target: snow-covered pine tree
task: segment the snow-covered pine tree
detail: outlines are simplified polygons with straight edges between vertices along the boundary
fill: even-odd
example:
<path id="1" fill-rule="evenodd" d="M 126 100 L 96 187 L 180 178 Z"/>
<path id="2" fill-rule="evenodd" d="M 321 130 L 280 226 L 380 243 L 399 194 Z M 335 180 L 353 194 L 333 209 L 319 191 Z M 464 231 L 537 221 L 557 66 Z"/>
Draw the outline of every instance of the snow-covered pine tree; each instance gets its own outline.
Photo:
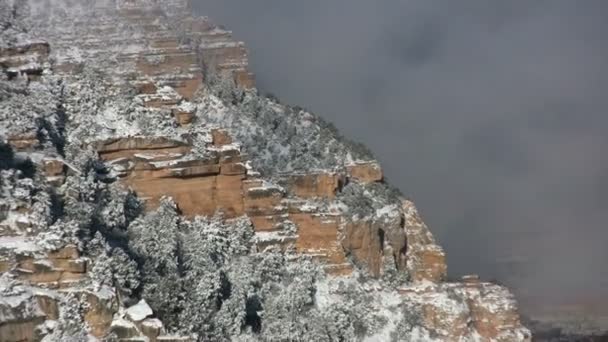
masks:
<path id="1" fill-rule="evenodd" d="M 129 238 L 129 248 L 142 262 L 141 274 L 143 286 L 142 295 L 168 327 L 178 327 L 178 315 L 181 310 L 182 280 L 180 273 L 178 256 L 179 242 L 178 238 L 179 218 L 176 205 L 170 198 L 165 197 L 161 199 L 159 207 L 154 211 L 134 221 L 128 228 Z"/>

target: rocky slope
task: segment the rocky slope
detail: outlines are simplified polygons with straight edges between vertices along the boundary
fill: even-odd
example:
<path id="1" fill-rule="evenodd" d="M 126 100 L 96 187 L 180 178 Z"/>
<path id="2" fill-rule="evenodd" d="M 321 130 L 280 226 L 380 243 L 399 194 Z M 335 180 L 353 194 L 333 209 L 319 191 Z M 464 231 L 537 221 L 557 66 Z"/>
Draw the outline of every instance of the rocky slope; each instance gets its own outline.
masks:
<path id="1" fill-rule="evenodd" d="M 75 2 L 56 0 L 21 2 L 0 0 L 9 15 L 3 18 L 0 51 L 0 116 L 2 191 L 0 202 L 0 341 L 75 341 L 91 339 L 129 341 L 247 340 L 396 341 L 530 341 L 530 332 L 521 324 L 515 300 L 507 289 L 469 276 L 458 282 L 447 282 L 446 258 L 412 202 L 385 183 L 381 167 L 366 149 L 341 137 L 329 123 L 301 108 L 288 106 L 257 94 L 244 43 L 233 40 L 231 33 L 202 17 L 193 17 L 187 1 L 117 0 Z"/>

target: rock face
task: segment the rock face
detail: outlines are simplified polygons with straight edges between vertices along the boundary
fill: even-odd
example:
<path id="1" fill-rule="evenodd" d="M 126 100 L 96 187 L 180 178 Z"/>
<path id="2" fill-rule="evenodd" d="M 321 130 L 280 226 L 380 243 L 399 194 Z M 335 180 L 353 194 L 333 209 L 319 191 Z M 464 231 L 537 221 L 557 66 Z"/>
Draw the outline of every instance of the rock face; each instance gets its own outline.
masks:
<path id="1" fill-rule="evenodd" d="M 408 242 L 405 257 L 407 261 L 408 268 L 412 273 L 412 277 L 415 281 L 430 280 L 436 282 L 445 280 L 447 273 L 447 269 L 445 261 L 445 254 L 440 246 L 436 244 L 433 236 L 426 225 L 422 220 L 413 202 L 405 199 L 403 206 L 405 217 L 406 233 Z"/>
<path id="2" fill-rule="evenodd" d="M 291 246 L 326 263 L 327 270 L 334 274 L 349 274 L 353 267 L 348 261 L 348 255 L 367 265 L 367 270 L 378 277 L 382 272 L 384 241 L 380 241 L 379 226 L 367 221 L 352 222 L 340 212 L 308 205 L 308 200 L 319 199 L 334 200 L 345 182 L 359 180 L 349 178 L 346 172 L 321 172 L 310 174 L 283 175 L 277 185 L 249 173 L 239 147 L 224 132 L 213 130 L 206 150 L 213 152 L 207 159 L 196 160 L 185 157 L 191 149 L 187 142 L 160 138 L 134 137 L 100 142 L 97 147 L 100 157 L 112 165 L 124 184 L 135 190 L 140 197 L 147 199 L 148 209 L 154 209 L 164 195 L 172 197 L 183 214 L 189 217 L 200 215 L 209 216 L 220 210 L 228 219 L 246 214 L 252 220 L 262 249 L 271 245 Z M 385 240 L 397 251 L 406 251 L 406 235 L 401 226 L 401 219 L 397 216 L 394 221 L 387 224 L 402 232 Z M 296 224 L 297 232 L 285 232 L 286 222 Z M 425 255 L 419 255 L 421 267 L 434 267 L 426 264 Z M 368 166 L 376 171 L 379 167 L 375 162 L 370 162 Z M 419 279 L 433 280 L 432 275 L 428 277 L 420 273 Z M 368 164 L 360 162 L 356 167 L 363 168 Z M 416 243 L 423 246 L 428 240 L 420 240 Z"/>
<path id="3" fill-rule="evenodd" d="M 53 15 L 52 11 L 74 12 L 74 7 L 88 6 L 70 1 L 54 0 L 52 8 L 33 6 L 34 17 L 40 24 L 37 28 L 37 36 L 46 40 L 53 46 L 52 57 L 56 60 L 55 71 L 71 74 L 77 73 L 84 62 L 93 60 L 108 67 L 108 71 L 128 80 L 144 93 L 154 97 L 158 89 L 170 85 L 182 98 L 191 99 L 200 88 L 204 77 L 203 69 L 219 73 L 232 79 L 239 87 L 250 88 L 255 86 L 254 76 L 248 69 L 248 53 L 243 43 L 233 40 L 231 33 L 211 23 L 207 17 L 193 17 L 189 1 L 99 1 L 95 8 L 83 8 L 78 11 L 86 15 L 71 17 L 71 25 L 63 25 L 61 16 Z M 200 63 L 201 55 L 205 57 L 204 65 Z"/>
<path id="4" fill-rule="evenodd" d="M 113 290 L 93 291 L 79 286 L 87 280 L 89 259 L 81 257 L 76 246 L 69 245 L 53 250 L 38 245 L 30 238 L 19 236 L 1 236 L 0 241 L 0 270 L 3 277 L 0 281 L 0 288 L 4 292 L 0 297 L 0 309 L 3 319 L 0 323 L 0 341 L 38 341 L 37 327 L 48 321 L 57 320 L 62 306 L 63 295 L 68 293 L 76 296 L 86 303 L 84 317 L 90 328 L 92 336 L 101 337 L 105 336 L 118 306 Z M 9 278 L 15 285 L 4 280 Z"/>
<path id="5" fill-rule="evenodd" d="M 36 81 L 41 75 L 44 70 L 50 67 L 49 59 L 50 48 L 48 42 L 38 41 L 20 45 L 8 47 L 0 47 L 0 72 L 6 75 L 9 79 L 17 81 L 21 79 L 27 82 L 32 81 Z M 18 150 L 31 150 L 39 144 L 35 129 L 22 132 L 10 132 L 6 138 L 9 144 Z"/>
<path id="6" fill-rule="evenodd" d="M 11 47 L 0 48 L 0 66 L 9 77 L 16 77 L 20 75 L 24 75 L 30 79 L 35 79 L 40 76 L 44 69 L 48 67 L 48 57 L 50 52 L 50 48 L 47 42 L 39 41 L 41 42 L 33 42 L 23 45 Z"/>
<path id="7" fill-rule="evenodd" d="M 461 341 L 472 334 L 484 341 L 521 341 L 530 340 L 531 336 L 528 330 L 522 327 L 519 316 L 515 299 L 505 288 L 493 284 L 463 279 L 463 283 L 422 284 L 405 287 L 399 290 L 401 294 L 405 296 L 415 304 L 413 311 L 419 315 L 420 326 L 441 341 Z"/>
<path id="8" fill-rule="evenodd" d="M 380 276 L 384 271 L 385 258 L 395 259 L 399 268 L 409 271 L 414 281 L 442 281 L 446 274 L 445 256 L 410 201 L 404 201 L 405 216 L 400 216 L 397 211 L 386 221 L 379 223 L 368 218 L 353 220 L 340 211 L 321 208 L 309 204 L 309 200 L 321 199 L 333 201 L 345 182 L 380 182 L 382 173 L 376 161 L 349 166 L 345 172 L 323 172 L 282 176 L 278 185 L 248 173 L 239 146 L 232 143 L 225 133 L 221 134 L 214 131 L 207 149 L 215 153 L 203 161 L 184 158 L 191 149 L 187 142 L 160 138 L 136 137 L 100 142 L 97 147 L 100 157 L 112 165 L 124 184 L 135 190 L 140 197 L 147 200 L 148 209 L 156 208 L 162 196 L 170 196 L 175 200 L 181 212 L 188 217 L 199 215 L 212 215 L 219 210 L 228 218 L 246 215 L 252 219 L 262 249 L 271 245 L 291 246 L 324 262 L 329 272 L 333 274 L 350 274 L 352 270 L 351 258 L 374 276 Z M 295 224 L 297 232 L 285 232 L 286 222 Z"/>
<path id="9" fill-rule="evenodd" d="M 90 284 L 90 259 L 82 256 L 77 246 L 72 244 L 53 245 L 54 237 L 42 238 L 43 232 L 37 228 L 42 224 L 32 179 L 15 177 L 18 186 L 12 188 L 3 183 L 0 192 L 0 341 L 13 342 L 54 341 L 58 339 L 49 340 L 47 334 L 54 329 L 62 314 L 68 310 L 67 298 L 74 298 L 82 310 L 82 316 L 88 328 L 88 340 L 94 341 L 106 337 L 117 320 L 122 319 L 123 310 L 115 289 L 110 287 L 92 288 Z M 42 42 L 28 42 L 8 48 L 0 49 L 0 71 L 9 77 L 9 82 L 37 82 L 41 73 L 49 71 L 49 44 Z M 41 181 L 52 187 L 62 186 L 68 166 L 56 155 L 44 155 L 45 151 L 37 150 L 42 143 L 35 132 L 12 136 L 9 131 L 6 141 L 16 152 L 29 153 L 36 157 L 33 166 L 40 171 Z M 137 340 L 161 341 L 175 338 L 185 342 L 194 341 L 190 338 L 167 336 L 162 322 L 153 318 L 135 322 L 136 328 L 130 338 Z M 12 198 L 13 202 L 4 202 L 5 197 Z M 43 245 L 40 241 L 48 241 L 50 245 Z M 3 181 L 9 179 L 3 174 Z"/>
<path id="10" fill-rule="evenodd" d="M 292 249 L 317 261 L 331 278 L 353 279 L 357 275 L 381 280 L 394 273 L 403 276 L 398 290 L 391 293 L 401 303 L 408 303 L 418 315 L 416 330 L 424 340 L 451 341 L 529 341 L 529 332 L 521 325 L 514 297 L 504 288 L 469 277 L 458 283 L 446 283 L 447 273 L 445 255 L 411 201 L 399 198 L 370 212 L 354 213 L 345 203 L 349 201 L 347 187 L 354 184 L 362 188 L 385 185 L 382 169 L 376 160 L 355 160 L 331 169 L 286 173 L 264 176 L 252 169 L 239 141 L 221 124 L 207 126 L 204 146 L 195 144 L 189 127 L 205 124 L 197 121 L 197 107 L 191 103 L 206 89 L 204 84 L 215 78 L 231 81 L 238 89 L 255 89 L 254 75 L 248 69 L 247 51 L 242 42 L 234 41 L 230 32 L 212 24 L 207 18 L 192 16 L 189 2 L 178 0 L 167 1 L 139 0 L 96 1 L 92 7 L 70 1 L 55 0 L 50 10 L 38 5 L 33 6 L 37 34 L 49 42 L 30 43 L 0 50 L 0 68 L 11 79 L 24 78 L 35 83 L 43 72 L 52 70 L 70 83 L 78 78 L 85 63 L 96 63 L 106 69 L 112 82 L 126 83 L 138 92 L 134 96 L 144 108 L 171 113 L 171 125 L 179 128 L 180 135 L 129 135 L 118 132 L 111 138 L 102 137 L 91 146 L 110 170 L 109 174 L 145 202 L 146 210 L 154 210 L 165 196 L 171 197 L 184 217 L 210 216 L 220 211 L 226 219 L 248 216 L 255 230 L 255 249 L 262 251 L 269 247 Z M 23 200 L 6 207 L 0 201 L 0 271 L 3 276 L 0 290 L 0 341 L 39 341 L 45 326 L 58 319 L 66 305 L 63 298 L 69 293 L 87 304 L 83 314 L 92 336 L 102 338 L 112 331 L 120 341 L 190 341 L 189 337 L 164 336 L 164 327 L 144 301 L 126 309 L 115 288 L 90 288 L 92 260 L 82 256 L 77 246 L 71 244 L 51 247 L 35 245 L 31 238 L 38 235 L 32 192 L 22 195 Z M 58 188 L 64 184 L 66 172 L 80 172 L 57 156 L 45 155 L 35 161 L 49 186 Z M 7 136 L 7 142 L 20 152 L 38 151 L 43 143 L 34 131 Z M 70 16 L 71 24 L 65 25 L 65 16 L 50 11 L 76 11 L 83 15 Z"/>
<path id="11" fill-rule="evenodd" d="M 6 271 L 13 271 L 16 276 L 16 278 L 25 282 L 48 288 L 65 288 L 82 279 L 86 276 L 87 264 L 87 259 L 80 258 L 79 253 L 75 246 L 66 246 L 54 252 L 38 257 L 36 251 L 22 250 L 18 248 L 14 249 L 9 248 L 3 251 L 3 256 L 4 260 L 0 261 L 1 268 Z M 28 245 L 28 240 L 17 237 L 5 237 L 0 241 L 4 241 L 6 245 L 11 246 Z"/>

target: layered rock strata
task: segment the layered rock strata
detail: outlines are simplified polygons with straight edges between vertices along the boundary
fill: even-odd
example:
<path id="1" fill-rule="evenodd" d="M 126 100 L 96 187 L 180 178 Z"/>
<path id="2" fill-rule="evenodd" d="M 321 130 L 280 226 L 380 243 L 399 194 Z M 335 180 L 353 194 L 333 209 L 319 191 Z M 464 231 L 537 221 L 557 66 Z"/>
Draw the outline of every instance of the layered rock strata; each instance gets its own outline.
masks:
<path id="1" fill-rule="evenodd" d="M 247 215 L 253 223 L 261 249 L 275 244 L 284 248 L 295 247 L 298 251 L 312 255 L 325 263 L 329 271 L 334 274 L 350 274 L 353 265 L 347 261 L 349 257 L 365 265 L 372 274 L 379 276 L 382 272 L 385 238 L 379 232 L 383 227 L 386 231 L 399 230 L 404 231 L 403 223 L 405 219 L 397 216 L 387 225 L 393 228 L 375 226 L 370 220 L 353 221 L 338 209 L 336 197 L 345 182 L 374 182 L 382 180 L 377 162 L 360 163 L 348 167 L 348 172 L 321 172 L 306 174 L 283 175 L 274 183 L 249 173 L 239 146 L 233 143 L 224 131 L 213 129 L 207 149 L 212 153 L 207 159 L 199 160 L 186 158 L 191 149 L 187 142 L 160 138 L 133 137 L 100 142 L 97 147 L 100 157 L 111 165 L 124 184 L 135 190 L 140 197 L 146 199 L 150 210 L 155 208 L 163 196 L 173 197 L 183 215 L 190 217 L 198 215 L 212 215 L 219 211 L 227 218 Z M 421 261 L 411 266 L 418 279 L 437 281 L 445 277 L 445 264 L 438 265 L 426 263 L 428 256 L 414 252 L 411 257 L 417 257 Z M 386 246 L 402 253 L 407 250 L 406 233 L 386 237 Z M 432 239 L 411 240 L 417 245 L 434 245 L 426 249 L 437 251 L 442 256 L 441 250 Z M 317 200 L 335 201 L 335 208 L 321 208 L 312 204 Z M 297 231 L 289 231 L 285 228 L 292 224 L 296 226 Z M 428 276 L 417 269 L 427 269 Z M 406 265 L 404 261 L 399 264 L 405 269 Z M 410 247 L 413 252 L 419 247 Z"/>
<path id="2" fill-rule="evenodd" d="M 36 189 L 33 180 L 17 174 L 13 177 L 18 186 L 12 188 L 0 181 L 0 195 L 0 342 L 55 341 L 43 338 L 55 328 L 62 313 L 67 310 L 69 300 L 76 301 L 78 307 L 83 308 L 82 314 L 89 331 L 89 340 L 100 340 L 113 333 L 120 341 L 194 341 L 189 337 L 167 335 L 162 322 L 152 317 L 152 312 L 136 320 L 126 315 L 127 309 L 120 301 L 116 289 L 106 286 L 95 288 L 90 286 L 91 260 L 83 256 L 77 245 L 71 244 L 53 245 L 53 237 L 45 239 L 43 235 L 50 233 L 41 221 L 40 204 L 36 202 Z M 27 42 L 8 48 L 0 49 L 0 72 L 8 76 L 8 82 L 25 82 L 33 86 L 43 73 L 50 73 L 49 44 L 45 42 Z M 35 180 L 45 186 L 57 188 L 62 185 L 67 173 L 77 171 L 72 169 L 57 155 L 41 148 L 43 143 L 36 130 L 18 135 L 7 134 L 6 141 L 16 152 L 33 160 L 33 167 L 39 171 L 41 177 Z M 11 173 L 2 174 L 3 181 L 10 180 Z M 4 173 L 4 163 L 9 162 L 3 159 L 0 172 Z M 124 331 L 123 326 L 128 326 L 130 330 Z"/>
<path id="3" fill-rule="evenodd" d="M 445 255 L 410 200 L 400 199 L 365 216 L 353 215 L 343 202 L 347 184 L 367 185 L 384 184 L 383 171 L 376 160 L 355 160 L 333 169 L 286 173 L 263 177 L 249 166 L 248 158 L 226 127 L 209 127 L 206 146 L 194 146 L 192 136 L 126 136 L 119 133 L 109 139 L 101 139 L 92 145 L 115 178 L 145 201 L 147 211 L 154 209 L 164 195 L 171 197 L 186 218 L 220 212 L 228 219 L 247 215 L 255 230 L 256 248 L 260 251 L 276 246 L 312 256 L 333 279 L 352 279 L 359 274 L 380 280 L 391 271 L 405 276 L 397 291 L 386 293 L 418 314 L 417 327 L 419 340 L 460 341 L 528 341 L 530 333 L 521 325 L 514 297 L 504 288 L 468 277 L 460 282 L 448 283 Z M 71 25 L 65 25 L 66 14 L 46 13 L 43 7 L 33 6 L 38 33 L 51 44 L 31 43 L 0 50 L 0 67 L 12 79 L 27 78 L 27 82 L 36 82 L 42 73 L 51 68 L 68 82 L 74 82 L 85 63 L 94 63 L 106 68 L 109 79 L 127 83 L 137 90 L 136 98 L 147 108 L 169 110 L 177 127 L 196 125 L 196 108 L 189 102 L 206 90 L 204 82 L 218 73 L 242 89 L 255 87 L 253 75 L 248 71 L 247 52 L 243 44 L 232 39 L 230 33 L 210 23 L 207 18 L 191 17 L 189 3 L 182 1 L 97 1 L 93 8 L 80 8 L 83 15 L 74 17 Z M 38 235 L 32 203 L 26 200 L 11 208 L 0 208 L 0 271 L 11 283 L 4 283 L 0 299 L 0 341 L 38 341 L 43 328 L 59 316 L 66 293 L 88 304 L 84 315 L 93 337 L 101 338 L 113 332 L 121 341 L 144 339 L 153 341 L 190 340 L 186 337 L 163 336 L 164 328 L 144 302 L 133 308 L 125 308 L 114 288 L 93 289 L 83 286 L 90 276 L 90 260 L 82 256 L 75 244 L 52 248 L 34 244 L 31 238 Z M 34 160 L 50 186 L 61 186 L 66 172 L 79 172 L 55 155 L 44 155 Z M 42 144 L 36 132 L 8 135 L 7 140 L 18 152 L 30 153 Z M 71 3 L 57 0 L 52 11 L 68 11 L 60 6 Z M 204 156 L 194 153 L 201 148 L 205 150 Z"/>

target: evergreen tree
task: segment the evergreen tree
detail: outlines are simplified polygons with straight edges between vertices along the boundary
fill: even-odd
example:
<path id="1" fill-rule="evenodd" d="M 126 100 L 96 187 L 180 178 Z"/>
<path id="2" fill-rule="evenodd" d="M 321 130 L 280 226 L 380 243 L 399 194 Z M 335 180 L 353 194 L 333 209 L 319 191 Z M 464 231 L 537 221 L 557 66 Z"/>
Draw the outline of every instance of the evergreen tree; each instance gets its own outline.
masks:
<path id="1" fill-rule="evenodd" d="M 158 209 L 145 216 L 134 221 L 129 227 L 129 247 L 142 261 L 143 265 L 141 271 L 143 287 L 142 295 L 163 321 L 170 327 L 178 326 L 178 316 L 181 308 L 182 284 L 178 261 L 178 228 L 179 220 L 176 206 L 170 198 L 162 198 Z"/>

